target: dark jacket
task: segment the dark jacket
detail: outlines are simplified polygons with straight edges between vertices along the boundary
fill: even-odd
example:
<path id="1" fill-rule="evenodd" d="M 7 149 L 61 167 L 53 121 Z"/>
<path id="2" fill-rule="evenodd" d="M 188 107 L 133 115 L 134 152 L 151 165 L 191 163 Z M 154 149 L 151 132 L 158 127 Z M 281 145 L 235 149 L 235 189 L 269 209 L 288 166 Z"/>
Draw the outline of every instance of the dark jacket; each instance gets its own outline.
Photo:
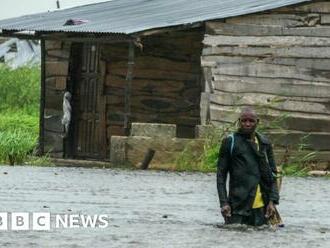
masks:
<path id="1" fill-rule="evenodd" d="M 220 149 L 217 167 L 217 186 L 221 208 L 225 203 L 229 203 L 232 209 L 232 214 L 249 215 L 256 193 L 257 185 L 260 184 L 262 197 L 266 206 L 271 199 L 275 204 L 279 204 L 279 196 L 276 181 L 276 176 L 277 172 L 271 144 L 268 139 L 257 132 L 257 138 L 259 142 L 259 150 L 243 135 L 237 132 L 238 133 L 234 133 L 234 146 L 231 154 L 231 144 L 232 140 L 229 136 L 223 140 Z M 226 184 L 227 176 L 229 173 L 229 191 L 227 196 Z"/>

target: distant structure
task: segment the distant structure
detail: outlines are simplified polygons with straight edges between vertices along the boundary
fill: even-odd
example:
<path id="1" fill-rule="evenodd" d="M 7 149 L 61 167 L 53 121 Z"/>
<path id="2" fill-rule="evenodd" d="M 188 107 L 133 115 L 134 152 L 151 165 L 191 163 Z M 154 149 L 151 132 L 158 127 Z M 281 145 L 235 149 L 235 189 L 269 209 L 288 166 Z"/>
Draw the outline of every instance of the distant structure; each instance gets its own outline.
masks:
<path id="1" fill-rule="evenodd" d="M 14 69 L 23 66 L 31 66 L 36 64 L 40 64 L 41 59 L 41 55 L 40 45 L 38 41 L 28 40 L 22 40 L 15 38 L 4 40 L 0 40 L 0 62 L 5 64 Z"/>

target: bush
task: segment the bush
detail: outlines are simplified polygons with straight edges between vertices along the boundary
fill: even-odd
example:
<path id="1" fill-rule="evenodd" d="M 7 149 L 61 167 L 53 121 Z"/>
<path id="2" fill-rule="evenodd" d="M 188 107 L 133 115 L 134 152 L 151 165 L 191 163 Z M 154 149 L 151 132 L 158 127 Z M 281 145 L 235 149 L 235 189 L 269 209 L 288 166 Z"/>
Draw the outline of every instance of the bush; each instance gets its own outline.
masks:
<path id="1" fill-rule="evenodd" d="M 40 90 L 40 67 L 31 67 L 33 68 L 25 67 L 19 68 L 15 70 L 12 70 L 6 66 L 0 65 L 0 111 L 9 110 L 23 110 L 27 113 L 37 113 L 39 108 Z"/>
<path id="2" fill-rule="evenodd" d="M 222 141 L 227 135 L 236 131 L 236 123 L 229 124 L 219 127 L 212 126 L 206 135 L 202 153 L 196 153 L 192 146 L 187 146 L 178 157 L 176 161 L 176 165 L 179 170 L 210 172 L 215 172 L 218 158 L 219 150 Z M 289 149 L 287 153 L 287 159 L 278 165 L 278 169 L 285 175 L 294 176 L 304 176 L 308 174 L 308 164 L 315 159 L 316 151 L 311 152 L 305 149 L 309 147 L 307 141 L 308 135 L 307 135 L 301 139 L 299 143 Z M 258 131 L 265 132 L 272 130 L 283 130 L 283 126 L 289 114 L 283 114 L 277 118 L 262 122 L 258 126 Z M 266 115 L 268 114 L 261 107 L 257 108 L 257 112 Z"/>
<path id="3" fill-rule="evenodd" d="M 17 164 L 22 164 L 23 162 L 32 160 L 30 154 L 32 154 L 36 146 L 39 130 L 39 118 L 40 72 L 39 66 L 30 68 L 26 67 L 13 70 L 0 64 L 0 163 L 8 163 L 12 165 Z"/>
<path id="4" fill-rule="evenodd" d="M 39 128 L 39 118 L 38 114 L 26 114 L 25 112 L 21 111 L 8 111 L 0 113 L 0 132 L 3 131 L 10 131 L 12 132 L 16 130 L 24 131 L 28 132 L 37 137 L 38 136 Z"/>
<path id="5" fill-rule="evenodd" d="M 211 126 L 205 135 L 205 140 L 201 154 L 195 151 L 194 146 L 187 146 L 184 150 L 178 157 L 176 161 L 176 166 L 178 170 L 200 171 L 203 172 L 216 172 L 216 165 L 218 157 L 220 144 L 222 139 L 235 130 L 235 122 L 234 124 L 230 124 L 219 127 Z"/>
<path id="6" fill-rule="evenodd" d="M 317 154 L 317 152 L 315 151 L 309 151 L 308 148 L 309 146 L 307 141 L 309 136 L 310 135 L 306 135 L 301 138 L 299 143 L 296 148 L 288 147 L 287 147 L 283 163 L 281 164 L 281 168 L 283 172 L 284 175 L 293 176 L 307 176 L 310 169 L 309 164 L 314 161 Z"/>
<path id="7" fill-rule="evenodd" d="M 18 164 L 22 164 L 27 157 L 29 153 L 32 153 L 36 145 L 36 139 L 35 135 L 31 134 L 30 132 L 19 130 L 11 131 L 0 132 L 0 161 L 7 163 L 8 161 L 10 165 Z"/>

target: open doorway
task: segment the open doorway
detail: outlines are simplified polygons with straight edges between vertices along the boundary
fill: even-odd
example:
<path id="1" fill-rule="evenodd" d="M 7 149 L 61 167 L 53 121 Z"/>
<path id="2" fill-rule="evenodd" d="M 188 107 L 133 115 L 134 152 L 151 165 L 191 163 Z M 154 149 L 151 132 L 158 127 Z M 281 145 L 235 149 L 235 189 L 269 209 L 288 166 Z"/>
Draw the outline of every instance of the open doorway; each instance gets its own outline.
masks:
<path id="1" fill-rule="evenodd" d="M 73 94 L 72 105 L 72 113 L 73 111 L 71 133 L 66 151 L 71 155 L 69 156 L 78 159 L 106 159 L 106 134 L 105 111 L 105 106 L 103 93 L 104 83 L 104 71 L 101 67 L 99 60 L 100 49 L 98 45 L 86 43 L 77 43 L 72 45 L 72 59 L 70 67 L 70 72 L 71 78 L 69 86 L 70 90 Z"/>

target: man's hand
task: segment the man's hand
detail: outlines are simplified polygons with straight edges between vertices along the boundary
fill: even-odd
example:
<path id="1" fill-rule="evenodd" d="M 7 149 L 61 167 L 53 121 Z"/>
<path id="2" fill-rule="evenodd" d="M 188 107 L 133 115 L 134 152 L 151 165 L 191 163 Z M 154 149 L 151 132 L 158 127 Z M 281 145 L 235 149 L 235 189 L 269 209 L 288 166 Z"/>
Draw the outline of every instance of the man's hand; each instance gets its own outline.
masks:
<path id="1" fill-rule="evenodd" d="M 229 204 L 225 204 L 221 209 L 221 213 L 224 218 L 231 217 L 231 208 Z"/>
<path id="2" fill-rule="evenodd" d="M 268 218 L 269 218 L 275 214 L 276 210 L 273 202 L 271 200 L 268 205 L 267 205 L 265 217 Z"/>

